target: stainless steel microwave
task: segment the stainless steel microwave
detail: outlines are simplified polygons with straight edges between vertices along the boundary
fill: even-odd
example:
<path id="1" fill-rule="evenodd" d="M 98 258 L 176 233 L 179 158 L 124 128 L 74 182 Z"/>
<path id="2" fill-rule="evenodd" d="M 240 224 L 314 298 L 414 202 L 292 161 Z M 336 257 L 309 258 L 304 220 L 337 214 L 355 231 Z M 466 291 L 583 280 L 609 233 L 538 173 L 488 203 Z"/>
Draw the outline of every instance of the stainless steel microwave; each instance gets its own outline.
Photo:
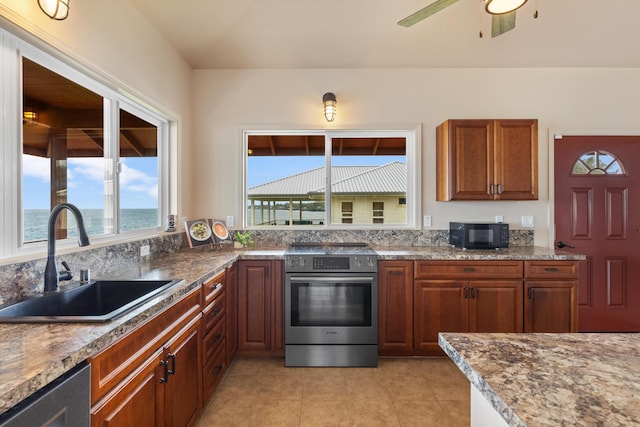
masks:
<path id="1" fill-rule="evenodd" d="M 449 227 L 449 242 L 452 246 L 464 249 L 494 249 L 507 248 L 509 241 L 509 225 L 505 223 L 490 223 L 468 222 L 450 222 Z"/>

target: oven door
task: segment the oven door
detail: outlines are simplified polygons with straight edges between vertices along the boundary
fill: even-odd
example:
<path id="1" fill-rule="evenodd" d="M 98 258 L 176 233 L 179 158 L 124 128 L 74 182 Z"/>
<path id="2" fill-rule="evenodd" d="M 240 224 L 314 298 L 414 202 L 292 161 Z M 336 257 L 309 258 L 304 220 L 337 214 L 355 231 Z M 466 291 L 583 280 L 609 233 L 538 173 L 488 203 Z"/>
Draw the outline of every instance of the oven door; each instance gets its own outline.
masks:
<path id="1" fill-rule="evenodd" d="M 377 344 L 378 334 L 378 297 L 376 273 L 360 273 L 356 274 L 344 273 L 329 274 L 325 273 L 308 273 L 302 274 L 290 273 L 285 276 L 285 344 Z"/>

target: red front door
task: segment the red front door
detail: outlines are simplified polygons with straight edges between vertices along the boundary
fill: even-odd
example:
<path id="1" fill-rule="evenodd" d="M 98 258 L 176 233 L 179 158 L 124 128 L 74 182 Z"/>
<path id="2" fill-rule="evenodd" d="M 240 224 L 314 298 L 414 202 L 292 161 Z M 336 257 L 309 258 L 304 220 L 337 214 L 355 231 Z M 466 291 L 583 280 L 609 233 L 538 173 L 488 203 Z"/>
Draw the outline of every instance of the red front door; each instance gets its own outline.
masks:
<path id="1" fill-rule="evenodd" d="M 554 148 L 556 246 L 568 245 L 565 249 L 587 255 L 587 261 L 581 261 L 578 292 L 580 331 L 640 331 L 640 136 L 565 136 L 555 140 Z"/>

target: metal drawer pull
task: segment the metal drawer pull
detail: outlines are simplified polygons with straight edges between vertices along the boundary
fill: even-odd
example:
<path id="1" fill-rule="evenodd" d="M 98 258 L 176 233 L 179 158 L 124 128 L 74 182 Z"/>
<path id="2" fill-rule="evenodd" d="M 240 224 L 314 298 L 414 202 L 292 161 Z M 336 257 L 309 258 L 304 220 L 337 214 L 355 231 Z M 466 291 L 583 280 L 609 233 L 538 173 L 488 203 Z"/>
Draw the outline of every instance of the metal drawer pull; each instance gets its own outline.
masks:
<path id="1" fill-rule="evenodd" d="M 390 271 L 389 274 L 392 275 L 403 275 L 403 272 L 399 271 Z"/>
<path id="2" fill-rule="evenodd" d="M 475 272 L 476 270 L 475 268 L 471 267 L 464 267 L 463 270 L 463 272 Z"/>
<path id="3" fill-rule="evenodd" d="M 212 342 L 212 343 L 216 343 L 217 342 L 222 338 L 222 334 L 217 334 L 213 337 Z"/>
<path id="4" fill-rule="evenodd" d="M 211 312 L 211 317 L 214 317 L 218 315 L 222 310 L 222 308 L 220 307 L 218 308 L 217 308 Z"/>
<path id="5" fill-rule="evenodd" d="M 168 369 L 168 375 L 175 375 L 176 373 L 176 356 L 177 355 L 169 353 L 171 354 L 168 354 L 168 358 L 171 359 L 172 362 L 171 367 L 172 365 L 171 369 Z"/>
<path id="6" fill-rule="evenodd" d="M 214 376 L 219 374 L 223 366 L 221 365 L 216 365 L 215 369 L 213 373 Z"/>
<path id="7" fill-rule="evenodd" d="M 160 379 L 160 383 L 164 383 L 168 382 L 169 371 L 168 366 L 168 362 L 164 360 L 160 360 L 160 365 L 164 367 L 164 377 L 161 377 Z"/>
<path id="8" fill-rule="evenodd" d="M 554 267 L 548 267 L 544 269 L 546 270 L 544 271 L 549 272 L 559 272 L 559 269 Z"/>
<path id="9" fill-rule="evenodd" d="M 532 300 L 534 295 L 534 288 L 529 288 L 528 293 L 528 299 Z"/>
<path id="10" fill-rule="evenodd" d="M 464 287 L 464 297 L 465 299 L 468 298 L 468 289 L 469 289 L 468 287 Z"/>
<path id="11" fill-rule="evenodd" d="M 218 283 L 214 285 L 214 284 L 209 285 L 209 289 L 212 290 L 216 290 L 222 287 L 223 285 L 222 283 Z"/>

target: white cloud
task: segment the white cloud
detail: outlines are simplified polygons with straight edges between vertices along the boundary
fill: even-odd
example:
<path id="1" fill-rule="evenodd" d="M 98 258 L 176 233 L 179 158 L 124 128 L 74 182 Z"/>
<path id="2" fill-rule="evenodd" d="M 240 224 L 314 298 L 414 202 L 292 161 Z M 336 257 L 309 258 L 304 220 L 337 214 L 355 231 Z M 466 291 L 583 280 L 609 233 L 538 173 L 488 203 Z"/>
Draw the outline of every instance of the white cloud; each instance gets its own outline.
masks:
<path id="1" fill-rule="evenodd" d="M 23 157 L 23 174 L 24 176 L 36 178 L 48 183 L 50 180 L 50 160 L 46 158 L 24 154 Z"/>
<path id="2" fill-rule="evenodd" d="M 157 178 L 149 175 L 142 171 L 141 170 L 129 167 L 123 159 L 121 166 L 120 181 L 121 187 L 129 191 L 136 192 L 145 193 L 150 197 L 157 199 L 158 195 L 158 187 Z"/>

